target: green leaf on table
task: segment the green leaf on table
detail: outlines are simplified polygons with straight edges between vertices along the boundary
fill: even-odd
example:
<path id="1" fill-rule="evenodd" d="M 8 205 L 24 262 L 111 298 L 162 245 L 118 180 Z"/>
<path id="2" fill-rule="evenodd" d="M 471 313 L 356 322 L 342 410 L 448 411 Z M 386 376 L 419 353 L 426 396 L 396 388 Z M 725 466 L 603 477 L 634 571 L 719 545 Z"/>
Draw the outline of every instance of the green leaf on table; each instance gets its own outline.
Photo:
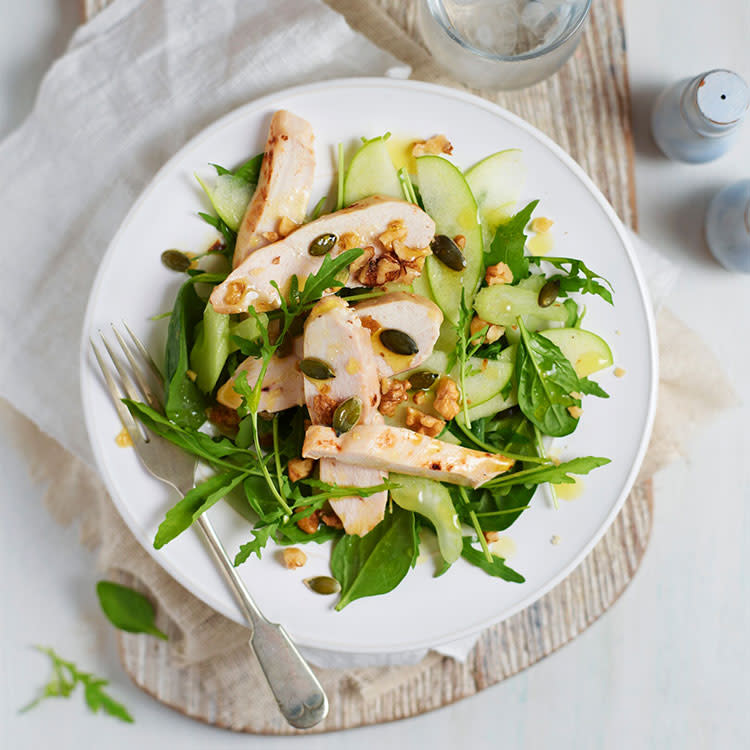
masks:
<path id="1" fill-rule="evenodd" d="M 150 601 L 142 594 L 126 586 L 105 580 L 97 582 L 96 590 L 100 605 L 104 613 L 111 623 L 119 629 L 129 632 L 150 634 L 167 641 L 167 635 L 155 626 L 155 611 Z"/>
<path id="2" fill-rule="evenodd" d="M 484 552 L 473 547 L 471 537 L 464 537 L 463 542 L 462 557 L 472 564 L 480 568 L 493 577 L 497 577 L 509 582 L 520 583 L 525 583 L 525 578 L 520 574 L 505 564 L 504 558 L 499 557 L 493 554 L 491 563 L 486 557 Z"/>
<path id="3" fill-rule="evenodd" d="M 377 526 L 364 536 L 346 535 L 337 542 L 331 555 L 331 568 L 333 575 L 342 586 L 341 595 L 336 607 L 339 611 L 356 599 L 383 594 L 393 590 L 403 579 L 416 562 L 419 542 L 413 513 L 394 506 Z"/>
<path id="4" fill-rule="evenodd" d="M 508 265 L 513 275 L 513 285 L 529 276 L 529 260 L 524 254 L 526 235 L 524 231 L 539 200 L 531 202 L 512 217 L 506 222 L 498 226 L 489 250 L 485 255 L 485 267 L 502 262 Z"/>
<path id="5" fill-rule="evenodd" d="M 550 280 L 557 280 L 560 284 L 558 296 L 564 298 L 574 292 L 598 295 L 610 304 L 613 304 L 612 292 L 613 288 L 609 281 L 587 267 L 581 260 L 567 257 L 529 256 L 527 261 L 538 266 L 542 263 L 548 263 L 563 272 L 562 274 L 551 276 Z"/>
<path id="6" fill-rule="evenodd" d="M 197 323 L 202 320 L 205 303 L 196 293 L 192 279 L 184 283 L 178 292 L 171 315 L 167 336 L 165 363 L 166 367 L 165 380 L 165 414 L 173 421 L 182 426 L 196 428 L 205 422 L 205 398 L 196 385 L 187 374 L 189 367 L 189 353 L 194 343 L 194 331 Z"/>
<path id="7" fill-rule="evenodd" d="M 82 685 L 84 690 L 84 698 L 90 710 L 95 713 L 102 710 L 109 715 L 128 723 L 133 723 L 133 718 L 124 706 L 115 700 L 102 689 L 110 683 L 92 674 L 79 670 L 74 663 L 63 659 L 51 648 L 36 646 L 37 650 L 46 654 L 50 658 L 52 666 L 52 675 L 49 681 L 43 687 L 38 697 L 19 711 L 23 713 L 37 706 L 44 700 L 50 698 L 68 698 L 75 690 L 78 685 Z"/>
<path id="8" fill-rule="evenodd" d="M 570 394 L 579 391 L 579 379 L 569 361 L 555 344 L 539 334 L 527 331 L 522 319 L 518 317 L 518 323 L 521 334 L 517 352 L 515 374 L 519 407 L 527 418 L 545 434 L 557 437 L 568 435 L 574 431 L 579 419 L 570 414 L 569 407 L 580 407 L 581 401 Z"/>

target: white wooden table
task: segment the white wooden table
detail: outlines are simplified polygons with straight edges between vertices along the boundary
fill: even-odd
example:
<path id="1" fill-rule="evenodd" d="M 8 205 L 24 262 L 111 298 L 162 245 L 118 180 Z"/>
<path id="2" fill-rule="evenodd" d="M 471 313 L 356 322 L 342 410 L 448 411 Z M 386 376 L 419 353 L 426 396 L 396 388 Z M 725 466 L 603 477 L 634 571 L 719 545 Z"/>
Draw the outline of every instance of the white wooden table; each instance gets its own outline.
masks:
<path id="1" fill-rule="evenodd" d="M 130 685 L 117 663 L 111 629 L 102 621 L 94 595 L 93 557 L 78 546 L 75 531 L 58 527 L 41 505 L 42 489 L 29 478 L 26 457 L 19 454 L 0 408 L 0 568 L 3 582 L 0 618 L 0 747 L 15 750 L 38 748 L 140 747 L 220 748 L 257 746 L 323 748 L 412 748 L 430 745 L 438 750 L 473 744 L 477 747 L 584 749 L 707 748 L 724 750 L 750 747 L 750 650 L 746 644 L 750 626 L 750 556 L 750 407 L 745 405 L 721 416 L 690 444 L 687 457 L 656 477 L 656 511 L 652 542 L 635 581 L 610 612 L 575 642 L 535 667 L 467 701 L 406 722 L 302 740 L 236 736 L 192 722 L 160 706 Z M 750 367 L 750 339 L 747 329 L 750 276 L 730 276 L 709 259 L 702 237 L 702 216 L 708 196 L 725 183 L 750 176 L 750 125 L 740 146 L 716 163 L 694 167 L 676 165 L 659 158 L 647 132 L 648 109 L 655 92 L 666 82 L 715 67 L 731 67 L 750 80 L 750 6 L 746 0 L 718 0 L 714 3 L 685 3 L 680 0 L 626 0 L 627 33 L 636 125 L 638 202 L 642 235 L 683 264 L 683 276 L 667 304 L 700 334 L 723 362 L 741 397 Z M 76 3 L 0 0 L 0 136 L 16 126 L 29 110 L 42 73 L 63 48 L 79 17 Z M 51 701 L 34 713 L 19 717 L 16 712 L 46 677 L 47 663 L 27 646 L 34 643 L 48 644 L 113 680 L 112 691 L 128 705 L 138 721 L 133 727 L 89 714 L 80 701 Z"/>

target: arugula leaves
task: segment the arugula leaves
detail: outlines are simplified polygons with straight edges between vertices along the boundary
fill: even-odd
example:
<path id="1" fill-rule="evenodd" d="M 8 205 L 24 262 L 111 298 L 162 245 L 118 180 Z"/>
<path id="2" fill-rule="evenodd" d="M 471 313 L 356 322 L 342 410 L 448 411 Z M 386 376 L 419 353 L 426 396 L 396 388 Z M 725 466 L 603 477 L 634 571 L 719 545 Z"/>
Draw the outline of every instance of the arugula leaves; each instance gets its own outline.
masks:
<path id="1" fill-rule="evenodd" d="M 528 419 L 545 434 L 557 437 L 568 435 L 574 431 L 578 423 L 578 418 L 569 412 L 570 407 L 580 407 L 581 401 L 570 394 L 579 391 L 580 382 L 571 364 L 556 345 L 541 335 L 528 331 L 519 316 L 518 323 L 521 335 L 517 352 L 515 373 L 519 406 Z"/>
<path id="2" fill-rule="evenodd" d="M 558 464 L 542 465 L 516 472 L 501 475 L 489 481 L 481 487 L 490 488 L 508 487 L 514 485 L 531 486 L 549 482 L 555 484 L 570 484 L 576 481 L 570 474 L 584 475 L 597 468 L 610 463 L 610 459 L 602 457 L 587 456 L 579 457 Z"/>
<path id="3" fill-rule="evenodd" d="M 395 505 L 378 525 L 363 537 L 348 535 L 341 538 L 334 547 L 331 559 L 332 575 L 341 583 L 341 596 L 335 608 L 339 611 L 356 599 L 383 594 L 393 590 L 416 563 L 419 543 L 413 512 L 404 510 Z"/>
<path id="4" fill-rule="evenodd" d="M 549 280 L 557 280 L 560 284 L 558 296 L 563 298 L 574 292 L 598 295 L 610 304 L 613 304 L 612 292 L 613 288 L 608 280 L 592 271 L 579 259 L 560 257 L 536 256 L 529 256 L 526 261 L 538 266 L 543 262 L 548 263 L 562 271 L 563 274 L 553 275 Z M 571 266 L 566 270 L 565 266 Z"/>
<path id="5" fill-rule="evenodd" d="M 506 222 L 498 226 L 489 251 L 485 255 L 485 265 L 488 266 L 503 262 L 509 267 L 513 275 L 513 285 L 529 276 L 529 258 L 523 254 L 526 238 L 524 230 L 530 220 L 531 216 L 539 201 L 535 199 L 518 212 Z"/>
<path id="6" fill-rule="evenodd" d="M 457 322 L 454 327 L 457 339 L 454 354 L 459 370 L 459 381 L 462 398 L 461 399 L 464 420 L 467 426 L 472 426 L 469 414 L 468 400 L 465 396 L 466 390 L 465 382 L 469 372 L 469 361 L 477 352 L 481 348 L 489 326 L 481 329 L 474 334 L 470 334 L 470 323 L 474 313 L 472 309 L 466 304 L 464 288 L 462 289 Z"/>
<path id="7" fill-rule="evenodd" d="M 471 537 L 463 537 L 462 557 L 472 564 L 480 568 L 490 575 L 510 582 L 519 583 L 525 583 L 525 578 L 520 574 L 505 564 L 504 558 L 499 557 L 493 554 L 491 561 L 487 560 L 485 555 L 482 551 L 475 549 L 472 545 L 472 541 Z"/>
<path id="8" fill-rule="evenodd" d="M 194 281 L 192 277 L 182 285 L 177 295 L 170 318 L 166 344 L 165 403 L 165 412 L 169 418 L 180 426 L 196 428 L 201 426 L 205 420 L 204 410 L 206 405 L 204 397 L 196 385 L 187 375 L 189 367 L 189 353 L 194 343 L 194 332 L 196 324 L 202 319 L 205 304 L 195 292 Z"/>
<path id="9" fill-rule="evenodd" d="M 96 713 L 101 709 L 107 714 L 128 723 L 133 723 L 134 719 L 123 705 L 115 700 L 102 689 L 109 684 L 107 680 L 99 678 L 92 674 L 79 670 L 74 663 L 63 659 L 51 648 L 36 646 L 37 650 L 48 655 L 52 664 L 52 677 L 43 687 L 40 696 L 21 709 L 22 713 L 30 710 L 38 705 L 44 700 L 50 698 L 69 698 L 79 684 L 83 686 L 85 701 L 91 711 Z"/>
<path id="10" fill-rule="evenodd" d="M 96 590 L 100 605 L 105 615 L 116 628 L 129 632 L 150 634 L 164 640 L 168 639 L 167 635 L 155 626 L 155 611 L 150 601 L 142 594 L 126 586 L 109 581 L 102 580 L 97 583 Z"/>

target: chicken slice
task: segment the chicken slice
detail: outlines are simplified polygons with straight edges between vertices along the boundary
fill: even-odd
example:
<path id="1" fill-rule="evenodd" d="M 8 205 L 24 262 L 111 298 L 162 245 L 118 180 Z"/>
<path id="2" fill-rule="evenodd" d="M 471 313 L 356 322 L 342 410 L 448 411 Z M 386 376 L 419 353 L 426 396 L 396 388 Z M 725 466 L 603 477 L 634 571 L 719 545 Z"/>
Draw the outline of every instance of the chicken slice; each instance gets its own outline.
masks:
<path id="1" fill-rule="evenodd" d="M 270 359 L 261 390 L 259 410 L 271 412 L 278 412 L 304 403 L 304 394 L 302 377 L 298 367 L 303 351 L 303 338 L 299 337 L 293 341 L 292 351 L 285 357 L 274 356 Z M 247 372 L 247 382 L 253 387 L 257 381 L 262 367 L 262 359 L 248 357 L 239 365 L 230 379 L 219 388 L 216 396 L 218 403 L 237 410 L 243 399 L 233 388 L 236 378 L 243 372 Z"/>
<path id="2" fill-rule="evenodd" d="M 335 407 L 346 399 L 355 396 L 361 400 L 362 408 L 359 420 L 361 424 L 382 423 L 382 417 L 377 410 L 379 399 L 379 383 L 375 358 L 370 345 L 370 337 L 352 309 L 340 297 L 332 296 L 319 302 L 312 310 L 305 326 L 304 341 L 304 357 L 323 360 L 334 370 L 334 377 L 326 380 L 316 380 L 303 376 L 305 398 L 312 421 L 319 425 L 330 425 Z M 346 533 L 363 536 L 382 520 L 387 499 L 387 492 L 383 491 L 365 498 L 355 496 L 330 500 L 330 505 L 343 524 Z M 382 471 L 362 466 L 340 464 L 332 459 L 323 459 L 319 466 L 319 479 L 333 485 L 363 487 L 381 484 L 385 475 Z"/>
<path id="3" fill-rule="evenodd" d="M 275 282 L 286 295 L 292 275 L 296 275 L 301 282 L 319 269 L 325 256 L 309 254 L 312 241 L 324 234 L 334 234 L 339 240 L 330 252 L 333 257 L 338 256 L 347 247 L 369 248 L 366 258 L 370 259 L 366 269 L 353 264 L 347 286 L 362 286 L 363 272 L 386 256 L 389 269 L 383 280 L 392 281 L 407 277 L 407 271 L 414 277 L 417 261 L 423 261 L 423 255 L 416 260 L 402 260 L 380 240 L 381 235 L 391 248 L 395 245 L 386 235 L 390 227 L 396 225 L 401 229 L 398 248 L 417 249 L 428 254 L 435 227 L 433 220 L 415 204 L 381 196 L 374 196 L 302 226 L 283 239 L 256 250 L 213 290 L 210 300 L 215 310 L 220 313 L 240 313 L 252 306 L 259 312 L 275 309 L 280 305 L 279 295 L 271 282 Z M 372 282 L 372 286 L 384 283 L 373 278 Z"/>
<path id="4" fill-rule="evenodd" d="M 278 232 L 280 220 L 285 217 L 296 224 L 301 224 L 304 220 L 314 180 L 315 160 L 313 146 L 314 136 L 312 128 L 307 121 L 285 110 L 278 110 L 272 118 L 257 186 L 248 206 L 238 232 L 233 259 L 233 268 L 239 266 L 251 253 L 270 242 L 268 237 Z"/>
<path id="5" fill-rule="evenodd" d="M 404 292 L 394 292 L 356 305 L 355 310 L 363 325 L 371 331 L 373 349 L 376 355 L 379 376 L 388 377 L 418 366 L 430 356 L 439 335 L 443 314 L 437 305 L 424 297 Z M 410 336 L 417 346 L 417 352 L 413 355 L 398 355 L 382 345 L 379 336 L 380 332 L 386 329 L 393 329 L 402 331 Z"/>
<path id="6" fill-rule="evenodd" d="M 473 450 L 414 432 L 406 428 L 392 427 L 381 424 L 360 424 L 338 437 L 332 428 L 314 424 L 307 429 L 303 449 L 303 457 L 323 460 L 333 458 L 340 464 L 350 464 L 379 470 L 390 471 L 476 488 L 512 467 L 515 462 L 505 456 Z"/>

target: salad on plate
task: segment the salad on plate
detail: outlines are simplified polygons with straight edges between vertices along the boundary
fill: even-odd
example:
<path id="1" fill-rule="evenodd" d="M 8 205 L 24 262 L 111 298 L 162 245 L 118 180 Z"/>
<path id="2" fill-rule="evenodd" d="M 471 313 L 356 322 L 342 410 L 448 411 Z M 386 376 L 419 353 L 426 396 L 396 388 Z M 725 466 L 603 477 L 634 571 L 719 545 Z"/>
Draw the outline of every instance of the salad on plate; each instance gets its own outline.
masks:
<path id="1" fill-rule="evenodd" d="M 214 504 L 225 498 L 247 524 L 247 540 L 235 553 L 236 566 L 278 544 L 288 568 L 305 565 L 305 543 L 331 543 L 331 575 L 305 579 L 312 592 L 338 594 L 337 611 L 359 598 L 387 593 L 397 586 L 416 563 L 420 548 L 435 537 L 440 560 L 435 575 L 443 575 L 455 564 L 470 564 L 501 580 L 523 584 L 523 574 L 508 566 L 496 539 L 528 508 L 541 484 L 556 505 L 555 488 L 610 462 L 605 457 L 579 456 L 563 461 L 548 453 L 547 439 L 571 435 L 583 417 L 584 398 L 609 396 L 589 375 L 612 365 L 610 346 L 597 334 L 584 328 L 583 294 L 612 305 L 612 286 L 578 259 L 550 255 L 552 220 L 536 213 L 538 201 L 517 205 L 526 180 L 522 155 L 516 148 L 493 153 L 464 172 L 453 162 L 451 142 L 442 134 L 400 145 L 388 135 L 363 140 L 349 156 L 339 144 L 337 177 L 330 194 L 310 208 L 315 172 L 314 132 L 308 121 L 282 109 L 273 115 L 264 152 L 233 169 L 216 165 L 213 179 L 198 179 L 214 210 L 199 215 L 217 230 L 219 239 L 200 256 L 167 249 L 161 261 L 184 277 L 170 313 L 166 347 L 164 415 L 141 403 L 126 400 L 129 410 L 149 428 L 195 456 L 199 463 L 197 486 L 167 512 L 153 540 L 157 549 L 173 540 Z"/>

